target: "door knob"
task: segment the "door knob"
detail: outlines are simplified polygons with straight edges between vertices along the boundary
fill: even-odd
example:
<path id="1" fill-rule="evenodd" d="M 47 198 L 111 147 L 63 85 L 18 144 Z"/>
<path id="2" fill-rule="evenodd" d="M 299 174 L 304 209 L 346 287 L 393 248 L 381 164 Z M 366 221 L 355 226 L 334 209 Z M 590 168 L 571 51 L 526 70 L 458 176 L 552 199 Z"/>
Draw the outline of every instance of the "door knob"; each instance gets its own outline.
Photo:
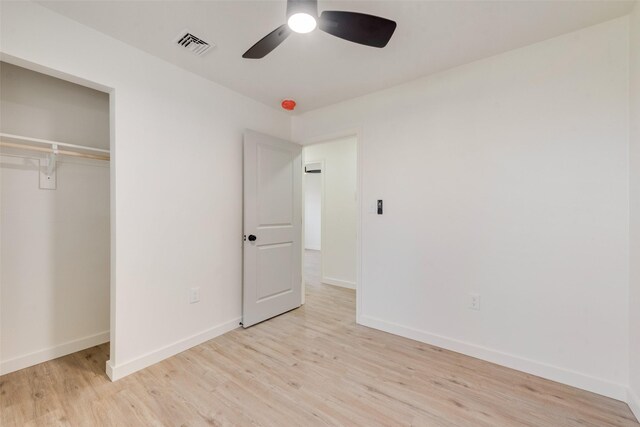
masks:
<path id="1" fill-rule="evenodd" d="M 256 236 L 251 234 L 251 235 L 248 236 L 248 240 L 252 242 L 257 240 L 257 237 Z"/>

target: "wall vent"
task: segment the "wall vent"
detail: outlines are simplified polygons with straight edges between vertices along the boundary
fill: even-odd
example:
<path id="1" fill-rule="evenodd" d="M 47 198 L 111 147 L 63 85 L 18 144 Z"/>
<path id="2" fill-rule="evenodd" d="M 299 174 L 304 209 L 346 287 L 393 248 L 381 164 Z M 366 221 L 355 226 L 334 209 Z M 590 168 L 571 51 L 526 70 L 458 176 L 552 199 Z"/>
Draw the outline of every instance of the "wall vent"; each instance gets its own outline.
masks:
<path id="1" fill-rule="evenodd" d="M 182 31 L 176 39 L 176 43 L 181 46 L 193 52 L 199 56 L 204 55 L 210 48 L 214 46 L 195 36 L 187 31 Z"/>

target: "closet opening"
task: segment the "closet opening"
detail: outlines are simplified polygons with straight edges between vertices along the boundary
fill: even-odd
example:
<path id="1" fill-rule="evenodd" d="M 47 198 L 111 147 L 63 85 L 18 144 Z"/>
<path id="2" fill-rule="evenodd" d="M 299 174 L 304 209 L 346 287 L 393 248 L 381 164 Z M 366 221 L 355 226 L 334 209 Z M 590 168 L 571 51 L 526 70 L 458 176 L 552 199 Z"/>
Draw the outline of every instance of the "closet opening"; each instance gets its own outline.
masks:
<path id="1" fill-rule="evenodd" d="M 109 93 L 6 62 L 0 63 L 0 376 L 85 349 L 96 358 L 86 363 L 98 363 L 109 358 L 111 303 L 111 113 Z"/>

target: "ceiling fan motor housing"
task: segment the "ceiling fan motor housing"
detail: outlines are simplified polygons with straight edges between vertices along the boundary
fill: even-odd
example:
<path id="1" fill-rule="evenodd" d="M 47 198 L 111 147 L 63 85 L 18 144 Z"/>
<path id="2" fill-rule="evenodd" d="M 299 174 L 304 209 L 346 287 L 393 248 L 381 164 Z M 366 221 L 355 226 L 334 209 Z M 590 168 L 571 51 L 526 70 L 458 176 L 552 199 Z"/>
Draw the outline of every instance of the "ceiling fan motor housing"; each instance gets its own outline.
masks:
<path id="1" fill-rule="evenodd" d="M 305 13 L 317 18 L 318 16 L 317 0 L 287 0 L 287 18 L 297 13 Z"/>

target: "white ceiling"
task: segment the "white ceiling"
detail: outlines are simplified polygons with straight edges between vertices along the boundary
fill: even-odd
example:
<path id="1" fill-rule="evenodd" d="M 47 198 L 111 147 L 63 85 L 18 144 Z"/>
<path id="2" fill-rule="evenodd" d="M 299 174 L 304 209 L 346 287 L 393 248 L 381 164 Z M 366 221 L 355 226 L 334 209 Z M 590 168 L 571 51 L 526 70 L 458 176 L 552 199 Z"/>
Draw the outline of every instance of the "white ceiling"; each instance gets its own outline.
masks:
<path id="1" fill-rule="evenodd" d="M 577 1 L 395 1 L 319 1 L 319 10 L 350 10 L 382 16 L 396 21 L 399 27 L 385 49 L 371 48 L 347 42 L 316 30 L 310 34 L 294 34 L 268 56 L 260 60 L 241 59 L 241 55 L 263 36 L 285 22 L 286 0 L 274 1 L 88 1 L 77 1 L 41 1 L 44 6 L 122 41 L 276 108 L 284 97 L 295 99 L 298 104 L 297 112 L 310 110 L 362 95 L 468 62 L 540 41 L 627 14 L 633 8 L 633 1 L 597 0 Z M 188 29 L 197 36 L 217 45 L 202 58 L 174 44 L 175 38 L 182 29 Z"/>

